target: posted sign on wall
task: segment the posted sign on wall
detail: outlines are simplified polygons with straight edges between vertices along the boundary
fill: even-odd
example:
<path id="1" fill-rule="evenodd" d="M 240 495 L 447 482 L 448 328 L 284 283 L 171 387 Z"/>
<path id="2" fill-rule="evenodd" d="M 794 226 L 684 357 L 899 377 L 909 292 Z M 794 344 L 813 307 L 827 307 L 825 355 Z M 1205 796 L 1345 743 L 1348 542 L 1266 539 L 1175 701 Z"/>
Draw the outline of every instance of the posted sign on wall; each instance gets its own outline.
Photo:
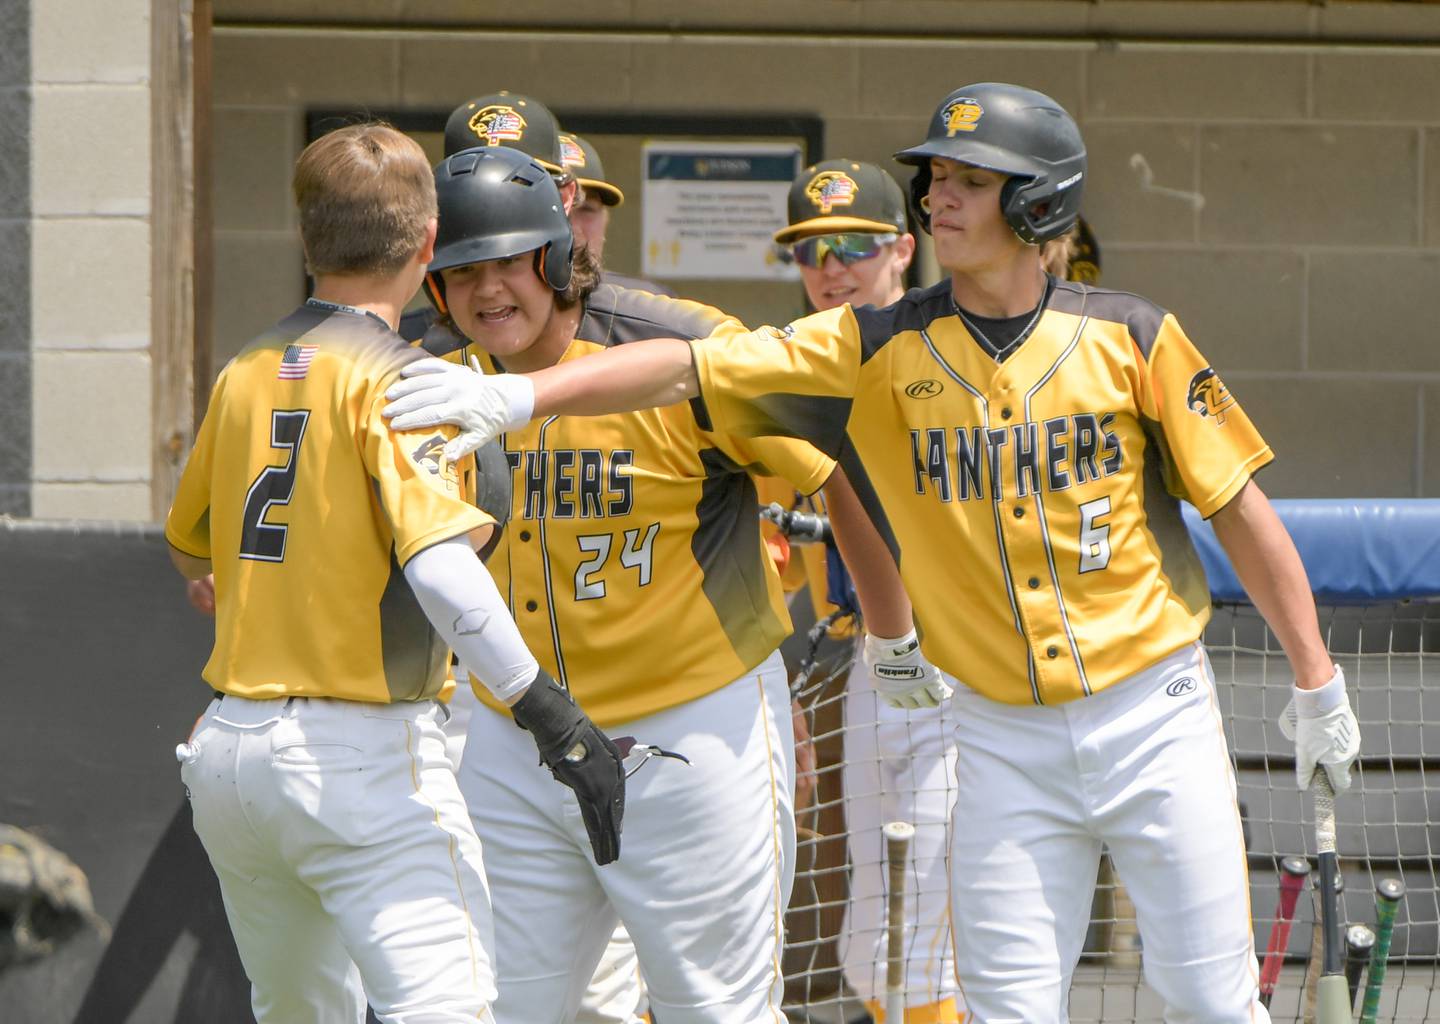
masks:
<path id="1" fill-rule="evenodd" d="M 790 184 L 801 168 L 801 146 L 792 143 L 648 142 L 643 149 L 643 275 L 675 279 L 731 279 L 794 280 L 799 271 L 775 258 L 772 235 L 787 223 L 786 198 Z"/>

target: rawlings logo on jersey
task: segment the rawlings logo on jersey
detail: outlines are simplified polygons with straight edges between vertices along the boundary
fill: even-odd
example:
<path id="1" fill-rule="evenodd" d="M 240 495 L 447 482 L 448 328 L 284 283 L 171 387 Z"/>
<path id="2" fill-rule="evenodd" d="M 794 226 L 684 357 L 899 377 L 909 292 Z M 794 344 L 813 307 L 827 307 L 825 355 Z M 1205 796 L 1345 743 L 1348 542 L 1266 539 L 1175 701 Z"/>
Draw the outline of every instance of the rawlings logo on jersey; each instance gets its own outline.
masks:
<path id="1" fill-rule="evenodd" d="M 527 123 L 523 117 L 509 105 L 489 105 L 476 112 L 468 122 L 468 126 L 483 143 L 490 146 L 500 145 L 504 141 L 519 141 L 523 136 Z"/>
<path id="2" fill-rule="evenodd" d="M 829 215 L 835 207 L 852 205 L 860 188 L 857 182 L 844 172 L 831 170 L 819 173 L 806 185 L 805 194 L 823 215 Z"/>
<path id="3" fill-rule="evenodd" d="M 1113 475 L 1123 468 L 1124 454 L 1118 434 L 1113 429 L 1115 414 L 1084 413 L 986 430 L 982 427 L 929 428 L 909 431 L 915 494 L 933 493 L 940 502 L 1023 498 L 1043 492 L 1057 492 Z"/>
<path id="4" fill-rule="evenodd" d="M 1207 367 L 1193 375 L 1188 387 L 1186 402 L 1188 407 L 1203 418 L 1208 417 L 1212 418 L 1217 426 L 1225 424 L 1225 411 L 1236 404 L 1234 398 L 1212 368 Z"/>
<path id="5" fill-rule="evenodd" d="M 905 389 L 905 394 L 912 399 L 928 399 L 940 395 L 943 391 L 943 385 L 940 381 L 933 379 L 923 379 L 912 382 Z"/>
<path id="6" fill-rule="evenodd" d="M 975 131 L 984 113 L 983 107 L 978 100 L 968 97 L 960 97 L 950 103 L 945 109 L 942 115 L 948 137 L 953 137 L 959 132 L 971 132 Z"/>

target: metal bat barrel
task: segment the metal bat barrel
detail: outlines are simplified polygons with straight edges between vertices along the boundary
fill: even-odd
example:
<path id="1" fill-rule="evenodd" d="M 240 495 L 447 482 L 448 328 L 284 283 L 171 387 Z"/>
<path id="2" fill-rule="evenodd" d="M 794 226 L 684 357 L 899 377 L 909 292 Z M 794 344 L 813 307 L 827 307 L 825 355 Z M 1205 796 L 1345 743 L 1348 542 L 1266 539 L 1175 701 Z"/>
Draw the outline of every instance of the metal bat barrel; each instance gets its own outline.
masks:
<path id="1" fill-rule="evenodd" d="M 905 1004 L 904 934 L 904 911 L 908 850 L 916 829 L 909 822 L 888 822 L 882 829 L 885 841 L 888 872 L 887 942 L 887 962 L 885 1007 L 887 1023 L 903 1024 Z"/>
<path id="2" fill-rule="evenodd" d="M 1376 890 L 1377 923 L 1375 943 L 1371 954 L 1361 1015 L 1361 1024 L 1375 1024 L 1378 1014 L 1380 997 L 1386 971 L 1394 925 L 1399 904 L 1405 893 L 1404 883 L 1400 879 L 1386 878 L 1377 883 Z"/>

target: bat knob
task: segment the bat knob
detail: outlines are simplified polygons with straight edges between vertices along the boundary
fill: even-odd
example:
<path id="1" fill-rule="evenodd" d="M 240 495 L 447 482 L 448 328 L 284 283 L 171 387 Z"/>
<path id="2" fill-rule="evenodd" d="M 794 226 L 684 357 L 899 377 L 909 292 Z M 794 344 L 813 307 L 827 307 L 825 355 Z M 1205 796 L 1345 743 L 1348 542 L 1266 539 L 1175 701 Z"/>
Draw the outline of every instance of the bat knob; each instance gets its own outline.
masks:
<path id="1" fill-rule="evenodd" d="M 1281 863 L 1282 870 L 1287 874 L 1299 877 L 1305 877 L 1311 870 L 1311 865 L 1308 859 L 1304 857 L 1291 855 L 1284 858 Z"/>
<path id="2" fill-rule="evenodd" d="M 914 826 L 908 822 L 894 821 L 884 825 L 882 831 L 886 838 L 894 840 L 908 840 L 914 837 L 915 831 Z"/>
<path id="3" fill-rule="evenodd" d="M 1366 953 L 1374 946 L 1376 939 L 1374 932 L 1367 926 L 1363 924 L 1351 924 L 1345 933 L 1346 948 L 1357 954 Z"/>
<path id="4" fill-rule="evenodd" d="M 1405 895 L 1406 887 L 1402 880 L 1394 878 L 1386 878 L 1378 882 L 1376 887 L 1377 893 L 1381 898 L 1391 901 L 1398 901 Z"/>

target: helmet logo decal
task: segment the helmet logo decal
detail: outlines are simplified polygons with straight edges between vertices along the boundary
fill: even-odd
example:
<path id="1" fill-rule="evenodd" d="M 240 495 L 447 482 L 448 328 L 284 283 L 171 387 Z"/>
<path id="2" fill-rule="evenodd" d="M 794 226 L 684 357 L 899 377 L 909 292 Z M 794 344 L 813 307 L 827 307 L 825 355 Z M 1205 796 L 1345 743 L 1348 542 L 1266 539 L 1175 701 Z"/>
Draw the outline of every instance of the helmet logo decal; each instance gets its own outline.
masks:
<path id="1" fill-rule="evenodd" d="M 942 116 L 946 129 L 947 137 L 953 137 L 959 132 L 973 132 L 977 128 L 985 110 L 978 100 L 970 97 L 959 97 L 946 106 Z"/>
<path id="2" fill-rule="evenodd" d="M 562 165 L 567 168 L 582 168 L 587 164 L 583 150 L 571 137 L 562 135 L 559 140 L 561 149 Z"/>
<path id="3" fill-rule="evenodd" d="M 1234 398 L 1212 368 L 1207 366 L 1193 376 L 1188 386 L 1186 402 L 1189 409 L 1202 417 L 1212 417 L 1217 426 L 1225 424 L 1225 411 L 1236 404 Z"/>
<path id="4" fill-rule="evenodd" d="M 819 173 L 806 185 L 805 194 L 819 210 L 821 214 L 829 215 L 835 207 L 852 205 L 860 188 L 857 182 L 846 173 L 832 170 Z"/>
<path id="5" fill-rule="evenodd" d="M 505 141 L 518 141 L 522 138 L 527 122 L 513 107 L 506 105 L 491 105 L 482 108 L 469 120 L 468 125 L 478 138 L 487 145 L 496 146 Z"/>

